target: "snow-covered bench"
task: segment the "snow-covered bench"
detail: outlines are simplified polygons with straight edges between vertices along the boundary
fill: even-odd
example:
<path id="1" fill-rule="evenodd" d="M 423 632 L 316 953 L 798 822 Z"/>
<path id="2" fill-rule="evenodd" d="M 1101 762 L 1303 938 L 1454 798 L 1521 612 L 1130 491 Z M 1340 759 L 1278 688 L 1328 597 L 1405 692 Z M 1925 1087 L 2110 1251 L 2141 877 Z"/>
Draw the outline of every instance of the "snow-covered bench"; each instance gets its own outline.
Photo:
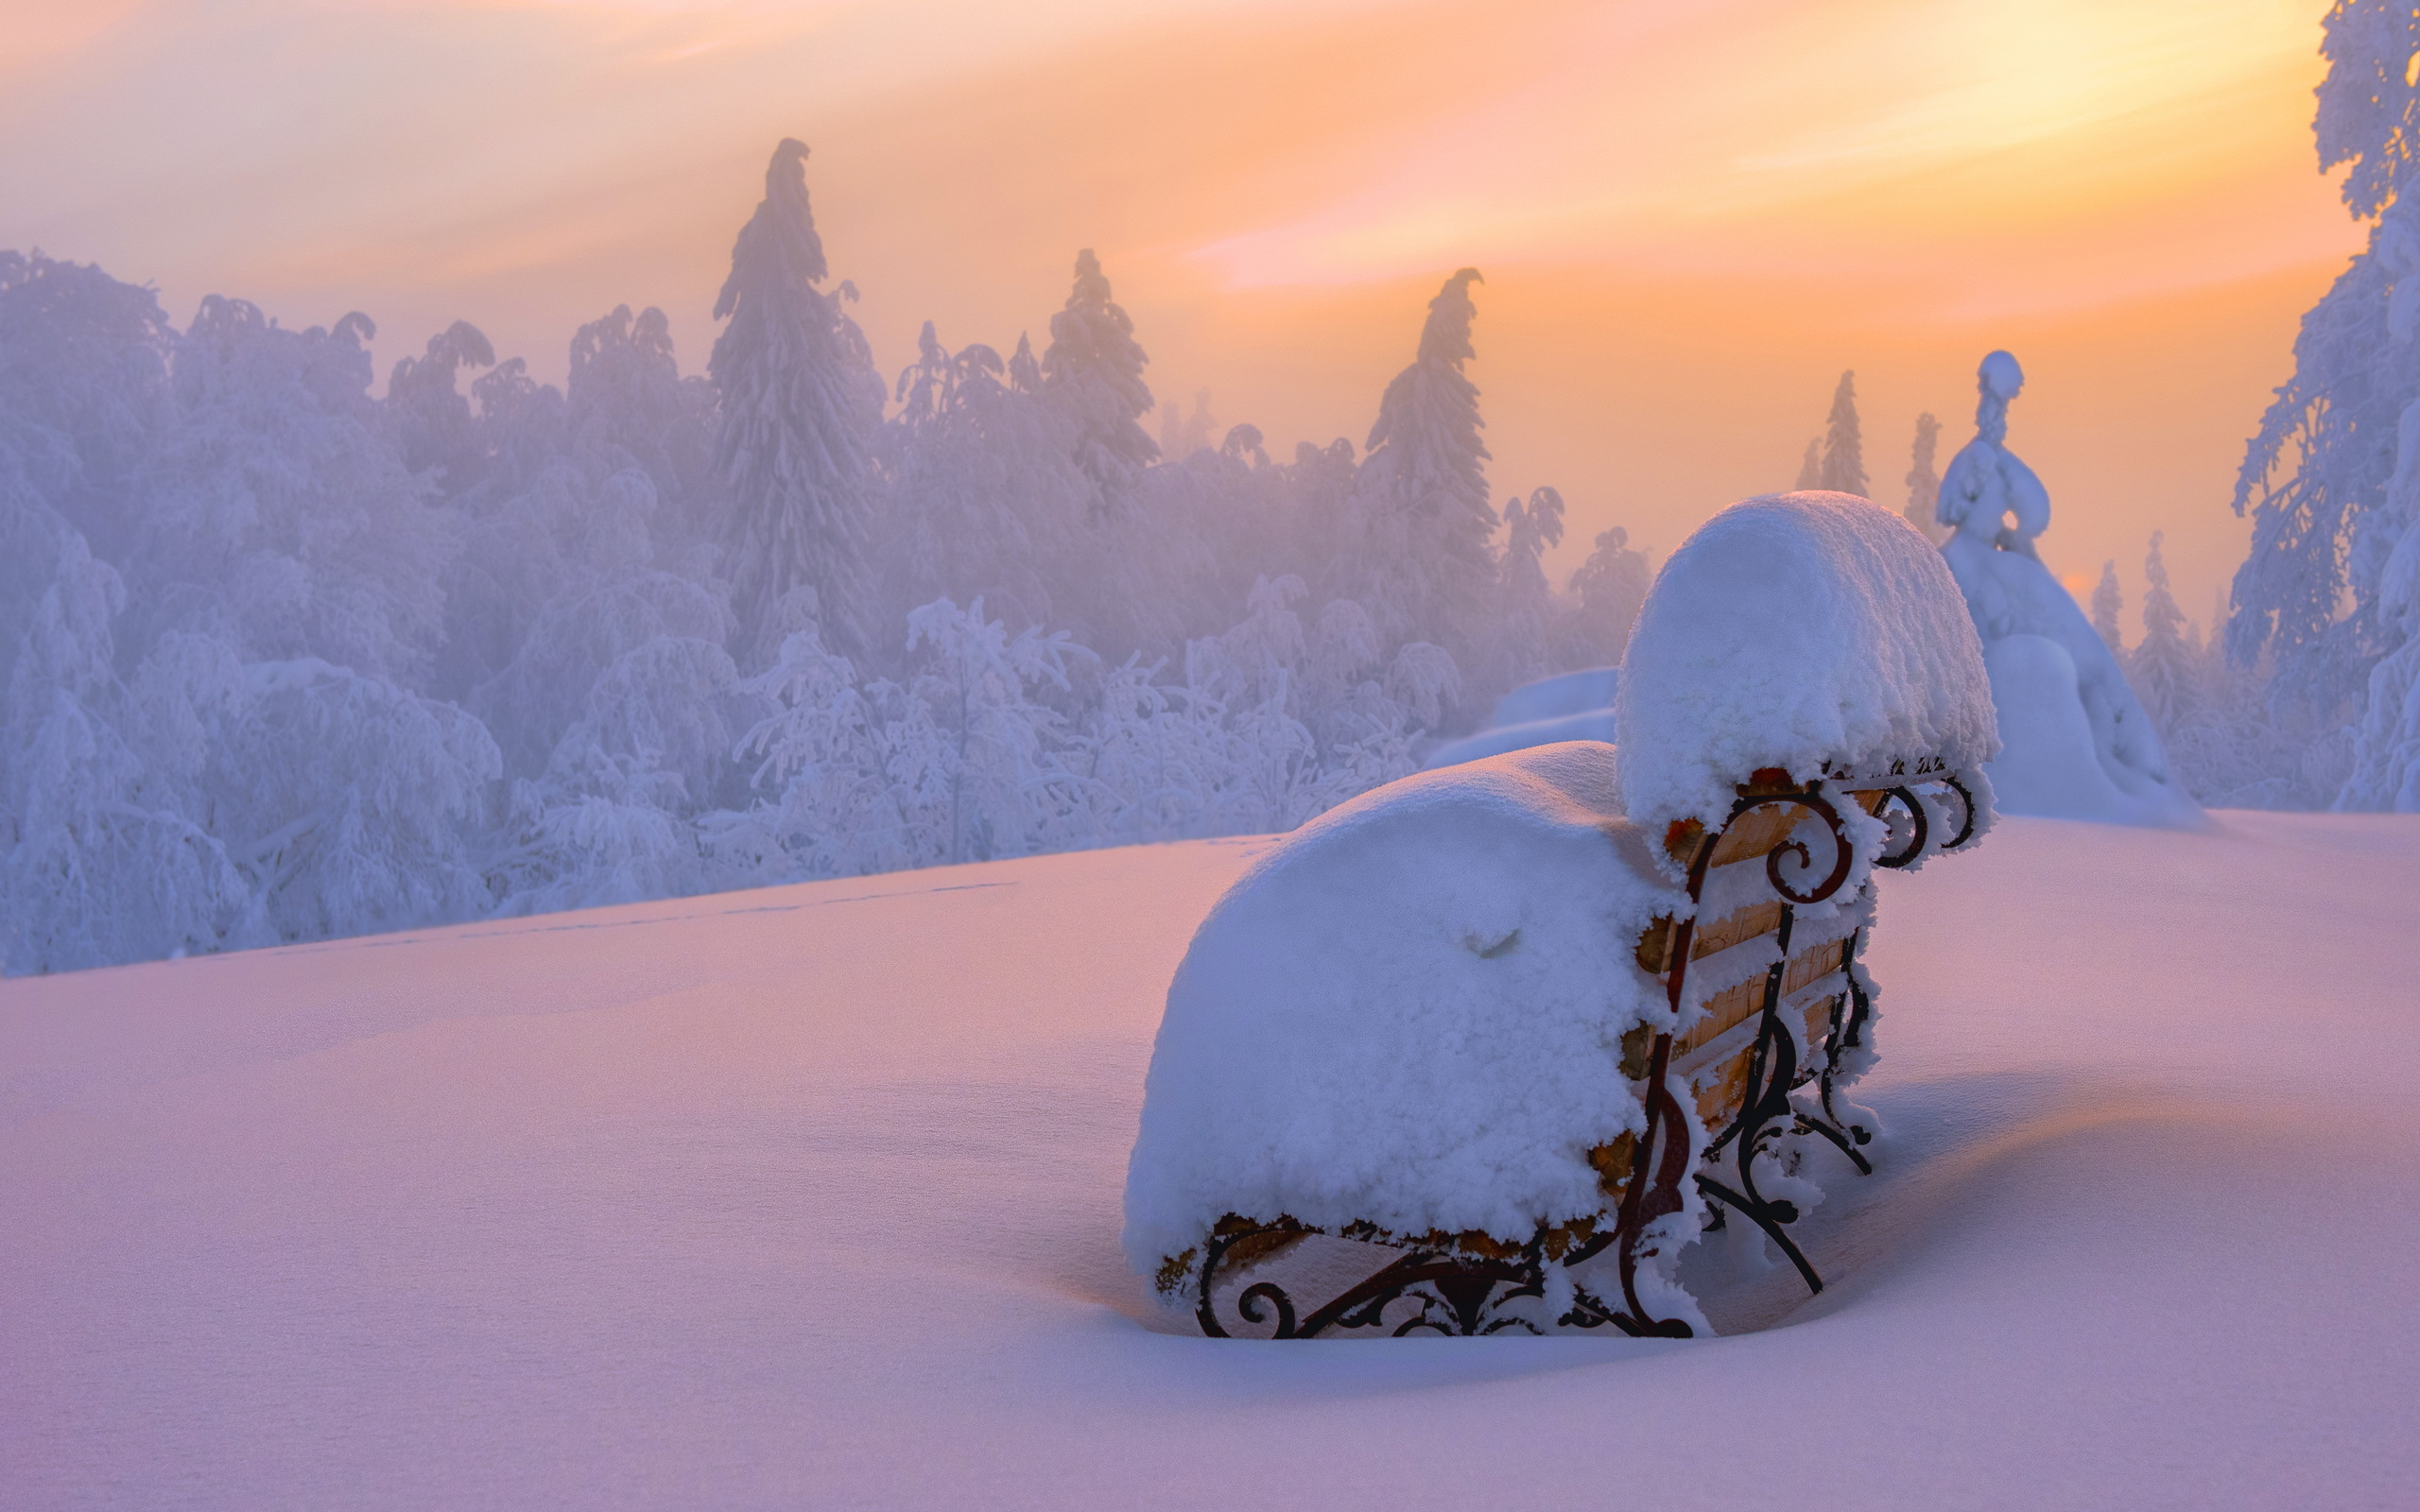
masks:
<path id="1" fill-rule="evenodd" d="M 1868 1131 L 1841 1092 L 1871 1062 L 1875 990 L 1858 958 L 1872 915 L 1872 873 L 1970 844 L 1988 823 L 1993 713 L 1974 629 L 1941 557 L 1895 514 L 1843 495 L 1794 494 L 1735 505 L 1683 544 L 1655 581 L 1621 671 L 1618 747 L 1585 741 L 1534 747 L 1404 780 L 1340 807 L 1288 836 L 1230 890 L 1199 931 L 1170 989 L 1128 1179 L 1126 1251 L 1164 1304 L 1214 1336 L 1594 1330 L 1685 1336 L 1706 1327 L 1672 1265 L 1715 1212 L 1755 1224 L 1820 1287 L 1787 1228 L 1820 1194 L 1799 1160 L 1814 1141 L 1865 1171 Z"/>

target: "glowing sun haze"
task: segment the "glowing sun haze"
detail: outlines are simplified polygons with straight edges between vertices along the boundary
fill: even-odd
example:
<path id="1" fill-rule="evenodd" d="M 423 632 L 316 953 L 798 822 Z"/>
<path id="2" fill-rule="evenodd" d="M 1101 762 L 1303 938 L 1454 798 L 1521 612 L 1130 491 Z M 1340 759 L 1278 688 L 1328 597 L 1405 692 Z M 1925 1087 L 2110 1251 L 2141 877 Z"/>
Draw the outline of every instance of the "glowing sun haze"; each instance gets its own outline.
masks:
<path id="1" fill-rule="evenodd" d="M 1498 495 L 1554 482 L 1573 509 L 1565 565 L 1609 523 L 1662 551 L 1720 503 L 1790 483 L 1841 369 L 1856 368 L 1876 496 L 1896 507 L 1916 411 L 1941 416 L 1945 456 L 1971 433 L 1974 361 L 1996 345 L 2017 351 L 2031 378 L 2011 437 L 2053 490 L 2046 557 L 2086 584 L 2115 556 L 2135 606 L 2145 536 L 2164 526 L 2187 611 L 2202 620 L 2246 539 L 2225 504 L 2243 439 L 2289 361 L 2294 322 L 2360 241 L 2310 152 L 2319 0 L 1714 0 L 1616 4 L 1028 0 L 1018 4 L 512 0 L 9 0 L 0 36 L 0 239 L 154 283 L 181 322 L 207 292 L 249 297 L 291 325 L 371 313 L 382 368 L 459 317 L 555 378 L 573 327 L 622 302 L 666 307 L 692 370 L 712 340 L 706 312 L 775 140 L 803 137 L 821 229 L 885 368 L 902 365 L 925 317 L 952 345 L 1038 332 L 1064 294 L 1075 249 L 1095 247 L 1139 329 L 1164 402 L 1207 388 L 1219 421 L 1260 423 L 1275 449 L 1365 433 L 1386 378 L 1408 358 L 1426 300 L 1455 266 L 1480 266 L 1478 351 Z"/>

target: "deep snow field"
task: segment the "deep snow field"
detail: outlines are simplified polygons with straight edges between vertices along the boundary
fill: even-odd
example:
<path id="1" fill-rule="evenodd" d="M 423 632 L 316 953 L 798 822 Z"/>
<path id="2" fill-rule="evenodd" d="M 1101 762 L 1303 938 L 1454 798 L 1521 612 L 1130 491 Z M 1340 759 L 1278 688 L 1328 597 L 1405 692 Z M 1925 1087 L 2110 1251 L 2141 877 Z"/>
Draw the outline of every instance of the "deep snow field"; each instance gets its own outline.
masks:
<path id="1" fill-rule="evenodd" d="M 2008 817 L 1975 853 L 1881 880 L 1879 1069 L 1859 1089 L 1888 1125 L 1876 1177 L 1839 1175 L 1806 1238 L 1832 1286 L 1814 1301 L 1709 1239 L 1693 1273 L 1725 1338 L 1674 1343 L 1581 1338 L 1253 1344 L 1153 1333 L 1118 1250 L 1120 1188 L 1161 998 L 1194 925 L 1265 840 L 1048 856 L 0 984 L 0 1506 L 48 1507 L 1207 1507 L 2354 1508 L 2420 1503 L 2420 818 L 2227 813 L 2209 834 Z"/>

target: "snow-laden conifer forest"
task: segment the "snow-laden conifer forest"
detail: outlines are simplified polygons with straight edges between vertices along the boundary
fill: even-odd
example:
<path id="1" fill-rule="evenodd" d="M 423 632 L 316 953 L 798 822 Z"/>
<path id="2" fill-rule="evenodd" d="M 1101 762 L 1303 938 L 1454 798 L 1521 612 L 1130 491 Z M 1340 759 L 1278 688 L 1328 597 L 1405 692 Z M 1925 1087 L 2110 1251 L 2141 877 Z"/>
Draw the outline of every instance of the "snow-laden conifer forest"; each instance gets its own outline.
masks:
<path id="1" fill-rule="evenodd" d="M 1280 830 L 1414 767 L 1434 733 L 1471 726 L 1503 689 L 1549 672 L 1615 662 L 1648 578 L 1646 558 L 1610 530 L 1566 585 L 1540 566 L 1564 526 L 1554 489 L 1494 503 L 1471 362 L 1479 275 L 1465 268 L 1403 322 L 1410 362 L 1379 397 L 1370 437 L 1271 457 L 1249 423 L 1215 436 L 1172 404 L 1154 441 L 1146 352 L 1090 250 L 1036 342 L 949 344 L 927 323 L 904 372 L 878 372 L 815 230 L 803 145 L 782 142 L 735 249 L 705 373 L 683 372 L 661 312 L 615 308 L 572 335 L 566 386 L 543 386 L 458 322 L 377 381 L 365 315 L 295 331 L 243 300 L 212 297 L 180 328 L 148 289 L 43 254 L 0 253 L 0 648 L 8 695 L 1 781 L 0 959 L 14 974 L 797 880 L 1143 841 Z"/>

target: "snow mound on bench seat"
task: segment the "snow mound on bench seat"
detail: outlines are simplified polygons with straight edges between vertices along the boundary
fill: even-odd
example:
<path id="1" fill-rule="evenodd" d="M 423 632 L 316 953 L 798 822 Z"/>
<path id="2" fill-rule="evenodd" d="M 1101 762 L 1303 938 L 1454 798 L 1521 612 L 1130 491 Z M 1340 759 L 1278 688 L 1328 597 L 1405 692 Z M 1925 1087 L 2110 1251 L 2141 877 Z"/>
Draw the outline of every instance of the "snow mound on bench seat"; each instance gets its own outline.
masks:
<path id="1" fill-rule="evenodd" d="M 1675 819 L 1696 818 L 1713 829 L 1727 817 L 1740 779 L 1759 769 L 1781 768 L 1801 782 L 1833 770 L 1885 771 L 1892 762 L 1939 758 L 1974 791 L 1986 819 L 1990 801 L 1979 768 L 1998 747 L 1990 685 L 1965 601 L 1941 555 L 1897 514 L 1850 494 L 1804 491 L 1749 499 L 1723 510 L 1689 538 L 1660 570 L 1643 607 L 1620 672 L 1615 718 L 1621 734 L 1618 769 L 1628 817 L 1655 835 Z"/>
<path id="2" fill-rule="evenodd" d="M 1200 927 L 1175 976 L 1154 1048 L 1126 1191 L 1125 1253 L 1144 1275 L 1196 1246 L 1227 1213 L 1332 1228 L 1363 1219 L 1400 1234 L 1482 1229 L 1502 1240 L 1527 1241 L 1538 1227 L 1601 1209 L 1587 1151 L 1644 1124 L 1619 1066 L 1621 1035 L 1635 1023 L 1668 1018 L 1660 987 L 1634 963 L 1635 939 L 1651 918 L 1685 907 L 1685 895 L 1661 884 L 1639 833 L 1622 821 L 1613 747 L 1590 741 L 1542 746 L 1404 779 L 1333 810 L 1288 836 L 1237 882 Z"/>

